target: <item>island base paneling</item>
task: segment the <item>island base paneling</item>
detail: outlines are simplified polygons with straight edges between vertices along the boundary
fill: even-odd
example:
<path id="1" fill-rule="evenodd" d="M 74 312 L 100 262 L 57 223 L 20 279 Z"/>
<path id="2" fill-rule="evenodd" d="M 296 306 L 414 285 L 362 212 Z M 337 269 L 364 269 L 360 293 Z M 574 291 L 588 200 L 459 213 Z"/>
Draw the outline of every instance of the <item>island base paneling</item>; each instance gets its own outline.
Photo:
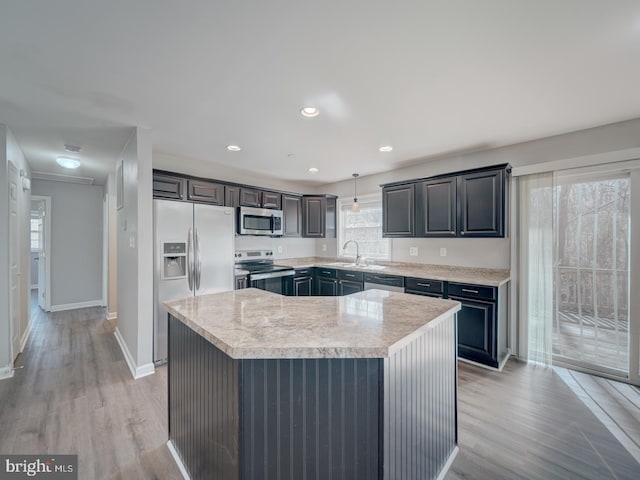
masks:
<path id="1" fill-rule="evenodd" d="M 192 479 L 217 478 L 228 480 L 346 479 L 435 479 L 457 449 L 456 396 L 456 325 L 454 315 L 437 322 L 388 358 L 258 359 L 232 359 L 170 314 L 169 321 L 169 438 Z"/>

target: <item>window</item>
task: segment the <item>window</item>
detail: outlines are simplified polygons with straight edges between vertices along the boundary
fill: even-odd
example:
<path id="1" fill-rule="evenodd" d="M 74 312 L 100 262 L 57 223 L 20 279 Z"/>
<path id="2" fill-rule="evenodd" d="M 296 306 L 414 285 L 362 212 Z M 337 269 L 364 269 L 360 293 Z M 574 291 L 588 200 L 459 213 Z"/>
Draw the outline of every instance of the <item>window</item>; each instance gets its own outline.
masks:
<path id="1" fill-rule="evenodd" d="M 381 194 L 366 195 L 359 198 L 360 211 L 355 213 L 351 210 L 353 203 L 353 199 L 340 199 L 338 203 L 338 256 L 355 256 L 355 246 L 349 245 L 346 252 L 342 249 L 345 242 L 353 240 L 358 242 L 360 256 L 363 258 L 383 260 L 390 260 L 390 239 L 382 238 L 382 199 Z"/>
<path id="2" fill-rule="evenodd" d="M 41 224 L 41 220 L 39 217 L 33 218 L 32 216 L 30 224 L 30 233 L 31 251 L 36 252 L 40 252 L 42 248 L 41 241 L 41 230 L 40 226 Z"/>

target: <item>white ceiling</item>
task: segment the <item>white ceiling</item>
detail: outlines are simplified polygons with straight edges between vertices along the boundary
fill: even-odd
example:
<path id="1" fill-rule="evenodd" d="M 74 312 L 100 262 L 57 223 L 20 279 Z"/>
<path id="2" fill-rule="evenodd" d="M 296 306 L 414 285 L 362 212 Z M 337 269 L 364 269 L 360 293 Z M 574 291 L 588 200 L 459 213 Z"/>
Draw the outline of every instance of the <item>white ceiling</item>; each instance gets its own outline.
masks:
<path id="1" fill-rule="evenodd" d="M 83 0 L 4 1 L 0 18 L 0 122 L 7 123 L 17 137 L 34 170 L 61 173 L 53 161 L 65 142 L 80 145 L 83 167 L 73 175 L 92 176 L 102 183 L 129 135 L 129 125 L 152 128 L 154 151 L 215 163 L 223 163 L 288 180 L 325 183 L 348 178 L 355 171 L 366 174 L 388 170 L 416 159 L 503 145 L 640 117 L 640 3 L 636 0 L 458 0 L 378 1 L 374 0 L 274 1 L 164 1 L 150 0 L 94 2 Z M 321 108 L 321 116 L 308 120 L 298 114 L 300 107 L 312 104 Z M 226 152 L 229 142 L 243 146 L 241 153 Z M 383 143 L 395 146 L 392 153 L 377 152 Z M 321 170 L 313 176 L 306 170 L 313 165 Z"/>

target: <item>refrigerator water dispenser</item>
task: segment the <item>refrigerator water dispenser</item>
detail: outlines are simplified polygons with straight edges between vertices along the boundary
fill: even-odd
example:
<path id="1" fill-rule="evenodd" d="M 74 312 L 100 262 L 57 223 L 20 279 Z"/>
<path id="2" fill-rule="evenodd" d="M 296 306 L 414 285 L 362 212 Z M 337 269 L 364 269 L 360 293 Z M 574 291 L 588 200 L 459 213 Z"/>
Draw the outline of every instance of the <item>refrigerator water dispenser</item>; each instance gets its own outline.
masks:
<path id="1" fill-rule="evenodd" d="M 162 277 L 164 279 L 175 279 L 186 278 L 186 243 L 182 242 L 163 242 L 163 254 Z"/>

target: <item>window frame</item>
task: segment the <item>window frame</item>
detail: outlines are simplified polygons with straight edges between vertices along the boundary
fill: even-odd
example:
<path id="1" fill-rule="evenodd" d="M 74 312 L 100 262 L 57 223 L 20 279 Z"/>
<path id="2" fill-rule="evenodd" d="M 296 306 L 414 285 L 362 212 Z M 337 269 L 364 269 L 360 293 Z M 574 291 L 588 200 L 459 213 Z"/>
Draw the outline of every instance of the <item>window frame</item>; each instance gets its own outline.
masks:
<path id="1" fill-rule="evenodd" d="M 340 260 L 352 260 L 354 255 L 345 255 L 342 249 L 345 241 L 343 223 L 343 208 L 351 208 L 354 202 L 352 197 L 342 197 L 337 199 L 337 227 L 336 238 L 337 242 L 336 255 Z M 382 192 L 358 196 L 358 203 L 362 204 L 374 201 L 379 203 L 381 223 L 380 224 L 380 241 L 387 243 L 388 258 L 378 257 L 368 257 L 361 253 L 362 258 L 370 259 L 376 261 L 392 261 L 392 239 L 383 237 L 382 234 Z"/>

